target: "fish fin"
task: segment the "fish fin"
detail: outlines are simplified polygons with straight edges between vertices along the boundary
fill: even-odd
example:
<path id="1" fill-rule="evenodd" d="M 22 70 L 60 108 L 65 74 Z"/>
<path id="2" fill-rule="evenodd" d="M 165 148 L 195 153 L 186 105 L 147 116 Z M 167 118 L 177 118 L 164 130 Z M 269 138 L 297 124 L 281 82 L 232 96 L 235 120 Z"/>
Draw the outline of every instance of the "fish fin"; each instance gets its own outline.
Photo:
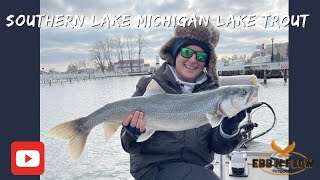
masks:
<path id="1" fill-rule="evenodd" d="M 251 78 L 251 80 L 252 84 L 258 87 L 260 87 L 261 86 L 259 82 L 258 81 L 257 76 L 253 74 Z"/>
<path id="2" fill-rule="evenodd" d="M 144 94 L 144 96 L 159 94 L 166 94 L 166 93 L 157 82 L 153 79 L 152 79 L 148 85 Z"/>
<path id="3" fill-rule="evenodd" d="M 139 137 L 136 142 L 142 142 L 147 140 L 148 139 L 154 134 L 155 130 L 153 129 L 146 129 L 146 132 L 142 133 Z"/>
<path id="4" fill-rule="evenodd" d="M 75 120 L 66 122 L 59 124 L 48 131 L 49 135 L 67 140 L 69 141 L 69 151 L 72 159 L 78 159 L 82 153 L 84 149 L 84 147 L 86 143 L 87 138 L 91 130 L 92 129 L 85 130 L 81 128 L 79 128 L 80 120 L 83 118 L 80 118 Z"/>
<path id="5" fill-rule="evenodd" d="M 218 115 L 214 115 L 207 113 L 206 112 L 206 117 L 209 121 L 210 125 L 211 123 L 212 128 L 213 128 L 219 125 L 220 121 L 221 120 L 217 120 L 221 118 L 217 117 L 219 118 L 214 117 Z"/>
<path id="6" fill-rule="evenodd" d="M 112 136 L 117 130 L 120 125 L 120 124 L 112 123 L 108 122 L 105 122 L 102 124 L 102 128 L 103 127 L 106 140 L 109 140 Z"/>

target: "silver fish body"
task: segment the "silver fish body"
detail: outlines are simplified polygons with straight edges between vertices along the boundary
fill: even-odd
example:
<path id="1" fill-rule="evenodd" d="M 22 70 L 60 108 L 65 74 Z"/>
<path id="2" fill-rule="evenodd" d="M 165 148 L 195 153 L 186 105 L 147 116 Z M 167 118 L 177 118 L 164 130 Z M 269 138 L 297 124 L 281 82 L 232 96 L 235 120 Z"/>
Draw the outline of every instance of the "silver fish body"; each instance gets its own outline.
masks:
<path id="1" fill-rule="evenodd" d="M 99 124 L 104 123 L 108 126 L 107 130 L 109 134 L 106 138 L 110 138 L 122 122 L 124 118 L 136 111 L 140 111 L 144 112 L 144 119 L 146 130 L 137 140 L 139 142 L 146 141 L 156 131 L 180 131 L 199 127 L 205 124 L 209 123 L 213 126 L 217 125 L 222 116 L 232 117 L 242 110 L 248 108 L 257 102 L 258 90 L 256 86 L 249 85 L 229 86 L 220 87 L 214 90 L 210 90 L 197 93 L 185 94 L 166 94 L 154 80 L 147 88 L 146 96 L 134 97 L 121 100 L 107 104 L 89 115 L 78 119 L 60 124 L 50 130 L 49 134 L 69 140 L 71 154 L 73 158 L 79 158 L 85 145 L 87 137 L 91 130 L 93 128 Z M 152 86 L 149 91 L 149 86 Z M 152 92 L 156 89 L 157 92 Z"/>
<path id="2" fill-rule="evenodd" d="M 124 118 L 130 114 L 132 114 L 136 111 L 140 111 L 144 112 L 144 119 L 146 127 L 163 131 L 177 131 L 194 128 L 208 123 L 208 119 L 206 117 L 206 113 L 210 113 L 213 114 L 216 110 L 219 97 L 215 98 L 209 98 L 212 96 L 212 92 L 206 92 L 204 93 L 198 93 L 178 95 L 170 94 L 160 94 L 149 96 L 135 97 L 118 101 L 108 104 L 89 115 L 83 119 L 83 126 L 87 129 L 91 128 L 103 122 L 121 123 Z"/>

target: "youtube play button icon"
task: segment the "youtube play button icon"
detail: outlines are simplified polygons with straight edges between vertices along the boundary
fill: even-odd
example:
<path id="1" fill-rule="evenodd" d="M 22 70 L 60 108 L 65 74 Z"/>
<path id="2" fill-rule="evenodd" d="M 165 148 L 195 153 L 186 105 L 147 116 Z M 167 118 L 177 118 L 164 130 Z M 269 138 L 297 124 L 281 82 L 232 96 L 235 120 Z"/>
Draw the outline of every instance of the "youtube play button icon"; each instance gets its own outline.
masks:
<path id="1" fill-rule="evenodd" d="M 44 170 L 44 146 L 42 142 L 34 141 L 21 141 L 19 142 L 15 142 L 11 144 L 11 170 L 14 175 L 39 175 L 43 174 Z"/>
<path id="2" fill-rule="evenodd" d="M 25 155 L 25 162 L 27 162 L 32 159 L 33 158 L 31 158 L 27 155 Z"/>
<path id="3" fill-rule="evenodd" d="M 40 155 L 39 151 L 33 150 L 20 150 L 16 152 L 16 165 L 19 167 L 38 167 L 40 163 Z"/>

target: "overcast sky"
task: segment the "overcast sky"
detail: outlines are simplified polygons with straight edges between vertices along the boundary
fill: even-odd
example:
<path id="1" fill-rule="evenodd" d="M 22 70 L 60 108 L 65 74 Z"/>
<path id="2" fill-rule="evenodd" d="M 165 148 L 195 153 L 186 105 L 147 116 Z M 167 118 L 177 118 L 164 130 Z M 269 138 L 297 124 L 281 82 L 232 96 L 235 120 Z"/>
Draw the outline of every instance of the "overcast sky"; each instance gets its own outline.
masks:
<path id="1" fill-rule="evenodd" d="M 169 39 L 173 32 L 173 27 L 166 27 L 162 26 L 147 28 L 137 28 L 135 22 L 139 15 L 150 15 L 154 16 L 158 15 L 162 17 L 171 15 L 184 16 L 199 15 L 209 16 L 212 24 L 220 31 L 220 40 L 216 50 L 218 57 L 227 56 L 231 56 L 234 54 L 244 54 L 251 55 L 256 50 L 256 46 L 263 43 L 267 44 L 271 44 L 271 38 L 274 37 L 274 43 L 288 42 L 288 27 L 263 27 L 263 20 L 260 16 L 267 15 L 273 15 L 283 17 L 288 14 L 288 0 L 240 0 L 236 1 L 230 0 L 204 0 L 200 1 L 192 0 L 159 0 L 156 2 L 153 0 L 142 1 L 132 0 L 119 0 L 115 1 L 105 0 L 97 0 L 93 1 L 85 0 L 44 0 L 40 1 L 41 5 L 40 13 L 47 15 L 78 15 L 85 16 L 84 26 L 80 27 L 49 27 L 41 26 L 40 37 L 40 59 L 41 67 L 47 68 L 49 64 L 59 70 L 64 70 L 65 66 L 71 62 L 89 59 L 89 52 L 93 47 L 94 42 L 98 40 L 102 40 L 107 36 L 112 37 L 119 34 L 127 34 L 136 35 L 140 33 L 144 35 L 148 41 L 148 47 L 144 49 L 143 58 L 149 62 L 154 63 L 160 47 Z M 104 14 L 113 15 L 130 15 L 130 19 L 131 25 L 126 27 L 114 27 L 108 28 L 106 24 L 102 27 L 98 26 L 91 28 L 92 16 L 96 16 L 96 22 L 101 22 Z M 245 16 L 256 15 L 256 21 L 255 26 L 244 28 L 239 26 L 235 28 L 222 26 L 217 28 L 217 17 L 221 16 L 221 23 L 225 22 L 230 15 L 239 16 Z M 243 22 L 247 23 L 248 18 Z"/>

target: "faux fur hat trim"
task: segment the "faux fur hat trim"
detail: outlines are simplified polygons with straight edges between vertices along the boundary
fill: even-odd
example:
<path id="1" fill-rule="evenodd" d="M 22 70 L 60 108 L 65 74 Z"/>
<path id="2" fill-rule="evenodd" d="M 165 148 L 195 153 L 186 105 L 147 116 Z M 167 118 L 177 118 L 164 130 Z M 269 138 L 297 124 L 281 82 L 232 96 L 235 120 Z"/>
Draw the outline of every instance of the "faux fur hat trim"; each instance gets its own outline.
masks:
<path id="1" fill-rule="evenodd" d="M 217 46 L 219 39 L 220 34 L 218 30 L 212 26 L 210 22 L 206 27 L 203 22 L 199 25 L 199 19 L 197 19 L 197 24 L 195 28 L 194 23 L 191 23 L 190 26 L 183 27 L 178 25 L 175 29 L 174 36 L 167 41 L 162 47 L 160 50 L 159 54 L 162 59 L 166 61 L 171 65 L 174 66 L 174 61 L 172 58 L 172 47 L 177 39 L 188 38 L 197 40 L 207 44 L 210 52 L 210 56 L 209 63 L 206 64 L 206 70 L 208 75 L 212 80 L 215 84 L 219 86 L 219 78 L 218 78 L 216 66 L 217 58 L 215 51 L 215 47 Z"/>

